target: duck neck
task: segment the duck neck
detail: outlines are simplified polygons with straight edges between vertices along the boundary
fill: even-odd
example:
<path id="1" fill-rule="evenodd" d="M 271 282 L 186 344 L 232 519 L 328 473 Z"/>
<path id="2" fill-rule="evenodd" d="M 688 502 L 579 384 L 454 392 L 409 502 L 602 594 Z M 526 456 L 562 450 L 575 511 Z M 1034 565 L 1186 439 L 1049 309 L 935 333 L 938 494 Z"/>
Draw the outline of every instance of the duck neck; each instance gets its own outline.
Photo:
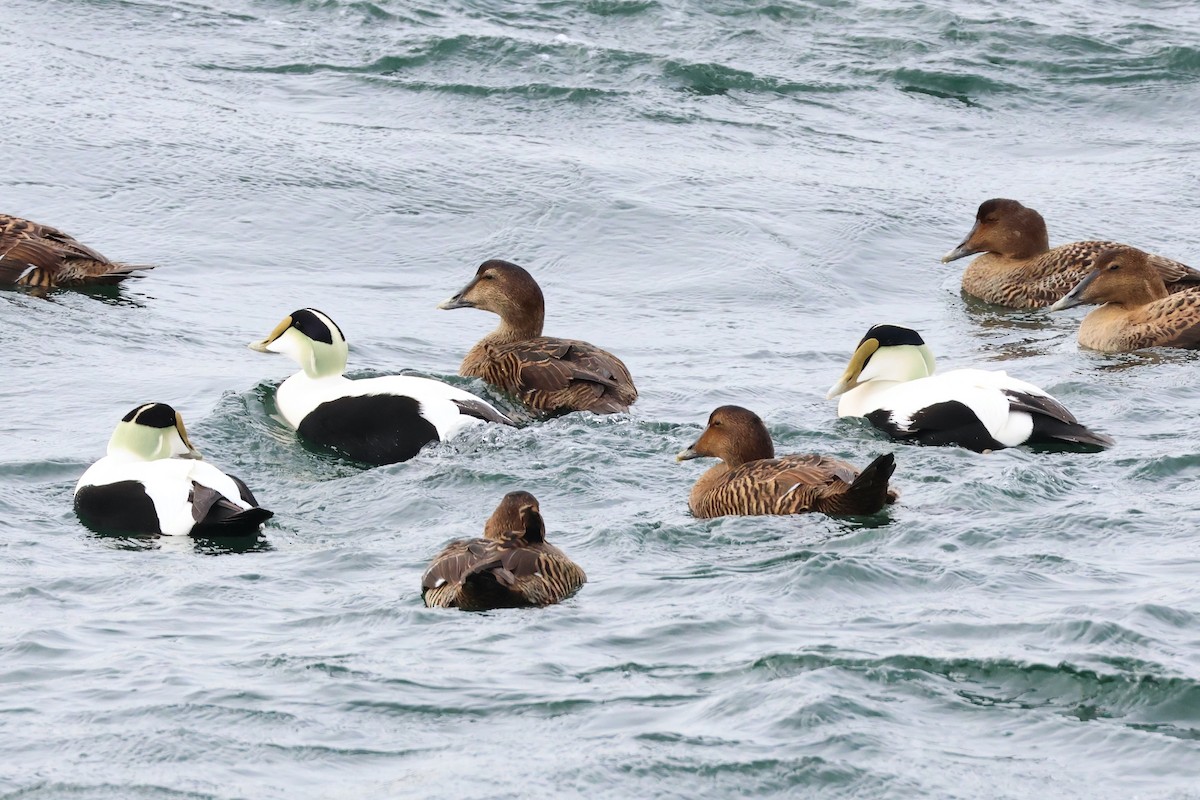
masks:
<path id="1" fill-rule="evenodd" d="M 492 333 L 488 335 L 487 340 L 494 343 L 508 343 L 536 338 L 542 335 L 544 320 L 544 307 L 540 304 L 534 307 L 520 309 L 514 312 L 501 315 L 501 323 Z"/>

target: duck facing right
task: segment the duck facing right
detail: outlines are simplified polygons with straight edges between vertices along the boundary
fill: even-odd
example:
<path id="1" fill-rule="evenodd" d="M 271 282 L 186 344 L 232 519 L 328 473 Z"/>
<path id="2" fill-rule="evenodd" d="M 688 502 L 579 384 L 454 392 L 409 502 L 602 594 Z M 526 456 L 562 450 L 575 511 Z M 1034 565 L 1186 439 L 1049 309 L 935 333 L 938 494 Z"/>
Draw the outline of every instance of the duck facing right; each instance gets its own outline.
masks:
<path id="1" fill-rule="evenodd" d="M 827 400 L 839 396 L 838 417 L 863 417 L 893 438 L 925 445 L 958 445 L 981 453 L 1026 444 L 1081 445 L 1088 449 L 1110 447 L 1113 439 L 1085 428 L 1066 407 L 1040 387 L 1009 377 L 1005 372 L 963 368 L 934 375 L 935 361 L 932 352 L 915 330 L 892 325 L 875 325 L 862 338 L 842 376 L 827 393 Z"/>
<path id="2" fill-rule="evenodd" d="M 1083 347 L 1104 352 L 1125 352 L 1151 347 L 1200 348 L 1200 290 L 1170 293 L 1146 252 L 1131 247 L 1124 246 L 1107 249 L 1097 258 L 1095 268 L 1068 293 L 1048 309 L 1056 311 L 1086 304 L 1100 306 L 1083 318 L 1077 339 Z"/>

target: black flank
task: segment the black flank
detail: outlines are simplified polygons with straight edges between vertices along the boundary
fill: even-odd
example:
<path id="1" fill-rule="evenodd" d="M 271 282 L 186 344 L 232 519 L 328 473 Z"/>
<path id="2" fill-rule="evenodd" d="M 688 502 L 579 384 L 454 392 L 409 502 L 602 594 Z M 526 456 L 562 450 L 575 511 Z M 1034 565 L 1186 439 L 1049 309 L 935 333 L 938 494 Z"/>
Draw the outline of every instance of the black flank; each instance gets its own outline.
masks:
<path id="1" fill-rule="evenodd" d="M 99 533 L 145 535 L 162 533 L 153 502 L 139 481 L 128 480 L 107 484 L 82 487 L 76 494 L 74 502 L 76 512 L 82 522 L 89 528 Z"/>
<path id="2" fill-rule="evenodd" d="M 352 459 L 374 465 L 403 462 L 415 456 L 424 445 L 439 440 L 436 427 L 420 415 L 420 403 L 412 397 L 397 395 L 369 395 L 341 398 L 321 404 L 302 420 L 298 429 L 299 434 L 311 442 L 331 448 Z"/>

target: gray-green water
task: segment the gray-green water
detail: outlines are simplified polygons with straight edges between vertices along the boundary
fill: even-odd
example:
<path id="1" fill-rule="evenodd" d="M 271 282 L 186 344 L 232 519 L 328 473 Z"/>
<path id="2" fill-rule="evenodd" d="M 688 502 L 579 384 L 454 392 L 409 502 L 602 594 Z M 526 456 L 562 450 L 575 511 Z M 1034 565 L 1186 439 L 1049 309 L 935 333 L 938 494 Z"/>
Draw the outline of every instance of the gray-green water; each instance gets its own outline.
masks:
<path id="1" fill-rule="evenodd" d="M 99 798 L 663 797 L 1200 798 L 1200 445 L 1196 357 L 1182 352 L 1100 357 L 1075 347 L 1078 313 L 1006 312 L 963 301 L 958 266 L 936 261 L 964 236 L 980 200 L 1010 195 L 1044 212 L 1054 242 L 1109 236 L 1200 264 L 1194 213 L 1200 190 L 1200 6 L 1189 2 L 933 2 L 601 0 L 582 2 L 263 0 L 6 0 L 0 19 L 2 210 L 59 226 L 113 258 L 162 265 L 146 279 L 105 294 L 0 292 L 0 798 Z M 548 333 L 586 338 L 623 356 L 643 393 L 631 416 L 564 418 L 522 429 L 473 433 L 404 464 L 369 471 L 307 452 L 267 414 L 266 403 L 292 364 L 244 348 L 297 306 L 319 306 L 344 327 L 357 375 L 409 369 L 447 377 L 494 317 L 433 309 L 490 256 L 529 266 L 548 295 Z M 1046 387 L 1118 446 L 1098 455 L 897 448 L 863 425 L 837 420 L 823 396 L 868 325 L 887 321 L 920 329 L 947 367 L 990 365 Z M 71 513 L 71 488 L 127 410 L 150 399 L 175 404 L 207 457 L 246 479 L 276 516 L 257 551 L 230 554 L 175 539 L 144 543 L 93 538 Z M 783 452 L 825 451 L 859 461 L 894 448 L 902 503 L 867 524 L 820 518 L 692 520 L 686 494 L 702 466 L 672 462 L 714 406 L 734 401 L 764 415 Z M 423 609 L 418 592 L 421 569 L 448 538 L 475 534 L 501 494 L 518 487 L 538 495 L 553 539 L 585 567 L 591 581 L 573 601 L 547 610 L 468 615 Z"/>

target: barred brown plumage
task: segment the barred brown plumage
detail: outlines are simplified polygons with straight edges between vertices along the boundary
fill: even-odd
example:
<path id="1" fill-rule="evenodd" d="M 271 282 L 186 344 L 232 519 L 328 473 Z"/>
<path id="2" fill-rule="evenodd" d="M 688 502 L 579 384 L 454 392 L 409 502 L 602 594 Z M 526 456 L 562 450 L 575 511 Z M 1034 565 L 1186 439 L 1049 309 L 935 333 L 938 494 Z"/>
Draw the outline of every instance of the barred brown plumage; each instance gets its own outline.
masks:
<path id="1" fill-rule="evenodd" d="M 1097 258 L 1095 268 L 1049 310 L 1055 311 L 1084 304 L 1100 305 L 1083 319 L 1078 336 L 1080 344 L 1091 349 L 1107 352 L 1122 352 L 1158 346 L 1192 349 L 1200 348 L 1200 291 L 1169 293 L 1147 254 L 1135 248 L 1120 245 L 1103 252 Z"/>
<path id="2" fill-rule="evenodd" d="M 892 454 L 881 455 L 861 472 L 847 462 L 821 455 L 795 455 L 776 458 L 770 436 L 761 419 L 748 409 L 736 406 L 722 406 L 712 412 L 705 430 L 693 445 L 677 454 L 680 461 L 701 457 L 716 457 L 724 461 L 702 475 L 691 491 L 688 505 L 695 516 L 703 518 L 728 515 L 781 515 L 812 512 L 847 515 L 875 513 L 898 498 L 887 486 L 895 466 Z"/>
<path id="3" fill-rule="evenodd" d="M 530 410 L 550 414 L 584 410 L 596 413 L 625 412 L 638 396 L 626 364 L 612 354 L 584 341 L 542 336 L 544 317 L 544 298 L 539 286 L 528 272 L 515 264 L 499 260 L 488 260 L 479 267 L 475 276 L 458 294 L 439 305 L 441 309 L 476 308 L 493 312 L 502 317 L 500 326 L 470 349 L 462 364 L 459 374 L 480 378 L 513 396 Z"/>
<path id="4" fill-rule="evenodd" d="M 1092 270 L 1098 256 L 1105 250 L 1123 245 L 1107 241 L 1081 241 L 1050 248 L 1045 221 L 1039 213 L 1014 200 L 998 199 L 987 200 L 978 208 L 975 224 L 961 244 L 943 257 L 943 263 L 977 253 L 984 253 L 969 264 L 963 275 L 961 288 L 968 294 L 994 304 L 1017 308 L 1042 308 L 1050 305 L 1062 297 Z M 1200 283 L 1200 272 L 1181 263 L 1158 255 L 1148 254 L 1148 260 L 1171 291 L 1180 291 Z"/>
<path id="5" fill-rule="evenodd" d="M 13 216 L 0 214 L 0 283 L 37 288 L 49 288 L 86 284 L 116 284 L 138 271 L 153 268 L 147 265 L 131 265 L 113 262 L 58 229 Z"/>
<path id="6" fill-rule="evenodd" d="M 587 580 L 584 571 L 556 547 L 545 541 L 545 527 L 536 498 L 528 492 L 518 491 L 506 494 L 486 524 L 483 538 L 452 541 L 433 561 L 422 578 L 422 597 L 428 607 L 450 607 L 473 611 L 517 607 L 542 606 L 557 603 L 573 595 Z"/>

